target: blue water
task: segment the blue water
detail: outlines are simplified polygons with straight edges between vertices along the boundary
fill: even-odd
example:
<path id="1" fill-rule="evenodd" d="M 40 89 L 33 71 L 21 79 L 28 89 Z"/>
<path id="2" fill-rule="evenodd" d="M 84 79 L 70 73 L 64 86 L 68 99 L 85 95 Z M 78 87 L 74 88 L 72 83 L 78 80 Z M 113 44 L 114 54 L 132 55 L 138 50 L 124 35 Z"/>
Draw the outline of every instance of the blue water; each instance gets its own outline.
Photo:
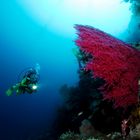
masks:
<path id="1" fill-rule="evenodd" d="M 61 103 L 61 100 L 59 92 L 59 88 L 64 84 L 75 85 L 78 80 L 77 70 L 78 66 L 75 58 L 72 52 L 72 50 L 75 46 L 74 42 L 75 34 L 68 36 L 61 35 L 56 32 L 50 30 L 49 26 L 45 23 L 41 25 L 37 22 L 24 10 L 22 6 L 18 4 L 16 0 L 6 0 L 8 1 L 1 0 L 0 3 L 0 140 L 25 140 L 30 137 L 34 137 L 34 140 L 36 136 L 40 135 L 43 131 L 51 126 L 56 115 L 57 109 Z M 5 96 L 5 92 L 8 88 L 17 83 L 18 74 L 26 68 L 30 67 L 34 67 L 36 63 L 39 63 L 41 68 L 40 71 L 40 76 L 39 87 L 38 92 L 31 95 L 29 94 L 24 94 L 19 96 L 13 95 L 9 97 Z"/>
<path id="2" fill-rule="evenodd" d="M 30 19 L 16 4 L 13 0 L 12 2 L 2 2 L 1 16 L 2 22 L 0 38 L 0 81 L 1 79 L 0 86 L 0 140 L 14 140 L 27 139 L 31 135 L 37 135 L 50 125 L 55 116 L 56 107 L 59 105 L 59 95 L 58 90 L 60 86 L 66 83 L 70 84 L 70 85 L 74 84 L 77 78 L 76 70 L 77 64 L 73 55 L 70 50 L 72 45 L 73 47 L 75 43 L 68 38 L 58 36 L 48 31 L 45 27 L 41 27 Z M 30 67 L 34 67 L 35 63 L 39 63 L 41 68 L 40 73 L 39 89 L 37 93 L 30 95 L 26 94 L 19 96 L 14 95 L 10 97 L 5 96 L 5 91 L 12 85 L 16 84 L 19 73 L 26 68 Z"/>

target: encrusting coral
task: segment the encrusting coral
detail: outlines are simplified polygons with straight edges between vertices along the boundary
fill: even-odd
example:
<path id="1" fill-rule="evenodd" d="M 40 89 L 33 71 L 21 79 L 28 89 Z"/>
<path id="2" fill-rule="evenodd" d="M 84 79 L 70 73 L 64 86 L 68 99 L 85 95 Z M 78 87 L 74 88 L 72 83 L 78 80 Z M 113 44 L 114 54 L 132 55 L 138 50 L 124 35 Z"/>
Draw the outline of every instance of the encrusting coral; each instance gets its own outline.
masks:
<path id="1" fill-rule="evenodd" d="M 80 140 L 80 136 L 79 135 L 74 133 L 74 132 L 69 131 L 65 133 L 64 133 L 60 136 L 59 140 Z"/>

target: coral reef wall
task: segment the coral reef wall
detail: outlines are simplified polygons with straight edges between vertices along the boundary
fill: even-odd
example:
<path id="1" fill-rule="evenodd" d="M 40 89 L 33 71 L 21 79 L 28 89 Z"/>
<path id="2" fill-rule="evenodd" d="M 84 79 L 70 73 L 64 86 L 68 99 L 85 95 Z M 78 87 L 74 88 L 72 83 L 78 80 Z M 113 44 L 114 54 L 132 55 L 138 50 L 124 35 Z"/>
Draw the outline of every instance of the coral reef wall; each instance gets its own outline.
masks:
<path id="1" fill-rule="evenodd" d="M 130 21 L 128 29 L 129 34 L 127 40 L 129 43 L 134 42 L 140 42 L 140 0 L 124 0 L 125 2 L 129 2 L 131 5 L 130 9 L 132 13 L 131 21 Z"/>

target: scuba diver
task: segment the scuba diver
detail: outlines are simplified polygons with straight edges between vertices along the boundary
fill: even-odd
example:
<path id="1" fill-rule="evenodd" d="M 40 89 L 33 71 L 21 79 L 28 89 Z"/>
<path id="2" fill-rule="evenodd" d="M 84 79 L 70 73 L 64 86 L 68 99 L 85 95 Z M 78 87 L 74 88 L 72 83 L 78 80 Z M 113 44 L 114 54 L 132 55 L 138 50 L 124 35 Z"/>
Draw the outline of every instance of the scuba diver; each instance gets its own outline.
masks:
<path id="1" fill-rule="evenodd" d="M 38 86 L 37 86 L 39 79 L 39 75 L 40 65 L 38 64 L 36 64 L 35 68 L 31 68 L 24 72 L 24 74 L 22 78 L 18 83 L 7 90 L 6 93 L 7 96 L 10 96 L 14 93 L 12 92 L 16 92 L 16 95 L 18 95 L 26 93 L 32 94 L 32 93 L 37 91 Z"/>

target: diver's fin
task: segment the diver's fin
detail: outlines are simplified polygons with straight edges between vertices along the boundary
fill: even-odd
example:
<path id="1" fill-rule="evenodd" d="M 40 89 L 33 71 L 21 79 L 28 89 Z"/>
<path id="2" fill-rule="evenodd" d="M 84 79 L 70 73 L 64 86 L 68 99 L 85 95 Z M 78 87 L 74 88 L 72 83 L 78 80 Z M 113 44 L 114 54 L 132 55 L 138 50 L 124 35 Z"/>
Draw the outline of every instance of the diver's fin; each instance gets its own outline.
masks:
<path id="1" fill-rule="evenodd" d="M 16 89 L 17 91 L 17 89 L 19 86 L 19 84 L 17 84 L 13 86 L 6 91 L 6 95 L 9 96 L 11 96 Z"/>
<path id="2" fill-rule="evenodd" d="M 6 93 L 7 96 L 11 96 L 13 92 L 12 88 L 11 88 L 7 90 Z"/>

